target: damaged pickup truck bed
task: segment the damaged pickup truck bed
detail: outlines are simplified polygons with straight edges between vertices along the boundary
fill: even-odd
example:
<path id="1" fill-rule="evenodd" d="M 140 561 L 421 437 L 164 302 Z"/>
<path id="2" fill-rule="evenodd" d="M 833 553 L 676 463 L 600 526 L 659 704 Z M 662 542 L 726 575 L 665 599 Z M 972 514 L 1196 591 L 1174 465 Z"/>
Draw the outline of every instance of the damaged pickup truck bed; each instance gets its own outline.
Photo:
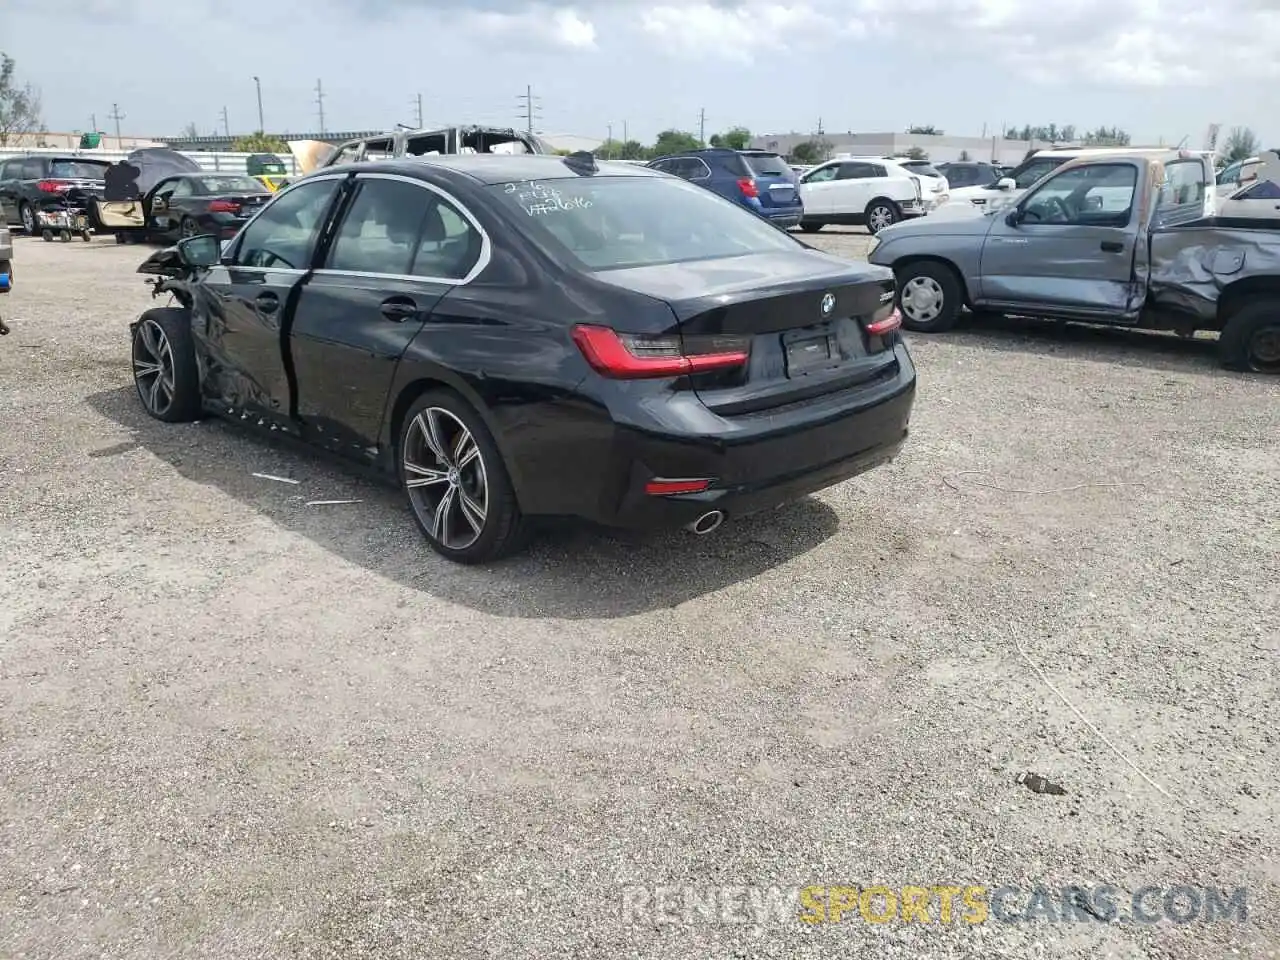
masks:
<path id="1" fill-rule="evenodd" d="M 1280 374 L 1280 221 L 1273 219 L 1227 219 L 1206 216 L 1207 199 L 1212 197 L 1213 172 L 1203 155 L 1176 151 L 1158 155 L 1146 151 L 1070 160 L 1029 189 L 1015 206 L 972 218 L 924 218 L 883 229 L 868 259 L 895 271 L 904 326 L 916 331 L 941 332 L 954 326 L 962 308 L 1013 315 L 1172 331 L 1188 336 L 1199 330 L 1218 331 L 1220 359 L 1229 368 Z"/>

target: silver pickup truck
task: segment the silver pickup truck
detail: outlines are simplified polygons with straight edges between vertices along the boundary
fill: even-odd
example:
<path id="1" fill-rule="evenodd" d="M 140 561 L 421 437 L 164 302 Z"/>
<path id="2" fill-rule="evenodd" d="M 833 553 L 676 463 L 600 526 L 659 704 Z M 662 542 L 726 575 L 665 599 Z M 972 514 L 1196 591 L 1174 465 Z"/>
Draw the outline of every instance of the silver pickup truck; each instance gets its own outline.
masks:
<path id="1" fill-rule="evenodd" d="M 896 224 L 878 233 L 869 261 L 894 269 L 904 326 L 914 331 L 941 332 L 953 327 L 963 309 L 1193 334 L 1197 330 L 1218 331 L 1221 362 L 1230 368 L 1280 374 L 1280 222 L 1273 219 L 1230 219 L 1205 215 L 1215 178 L 1206 158 L 1197 152 L 1138 151 L 1072 159 L 1036 183 L 1014 205 L 978 217 L 924 219 Z"/>

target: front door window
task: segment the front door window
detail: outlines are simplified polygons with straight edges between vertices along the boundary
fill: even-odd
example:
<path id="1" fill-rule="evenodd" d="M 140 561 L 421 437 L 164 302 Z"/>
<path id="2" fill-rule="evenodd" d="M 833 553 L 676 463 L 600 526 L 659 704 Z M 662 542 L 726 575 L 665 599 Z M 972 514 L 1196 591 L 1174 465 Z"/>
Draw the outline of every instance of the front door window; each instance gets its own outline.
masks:
<path id="1" fill-rule="evenodd" d="M 1024 222 L 1029 225 L 1079 225 L 1123 227 L 1130 221 L 1137 184 L 1137 166 L 1124 164 L 1099 164 L 1077 167 L 1063 172 L 1050 179 L 1021 205 Z"/>

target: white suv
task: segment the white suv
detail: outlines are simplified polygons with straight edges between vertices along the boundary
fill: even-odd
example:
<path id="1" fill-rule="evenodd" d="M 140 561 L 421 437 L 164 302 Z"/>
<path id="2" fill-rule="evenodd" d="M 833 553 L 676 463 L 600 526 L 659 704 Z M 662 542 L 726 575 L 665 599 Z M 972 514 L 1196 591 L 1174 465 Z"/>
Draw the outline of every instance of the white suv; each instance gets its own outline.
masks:
<path id="1" fill-rule="evenodd" d="M 878 157 L 841 157 L 816 166 L 800 177 L 800 193 L 804 209 L 800 228 L 813 233 L 828 224 L 865 225 L 871 234 L 903 219 L 920 216 L 927 212 L 923 198 L 926 191 L 921 185 L 922 178 L 907 171 L 894 161 Z"/>

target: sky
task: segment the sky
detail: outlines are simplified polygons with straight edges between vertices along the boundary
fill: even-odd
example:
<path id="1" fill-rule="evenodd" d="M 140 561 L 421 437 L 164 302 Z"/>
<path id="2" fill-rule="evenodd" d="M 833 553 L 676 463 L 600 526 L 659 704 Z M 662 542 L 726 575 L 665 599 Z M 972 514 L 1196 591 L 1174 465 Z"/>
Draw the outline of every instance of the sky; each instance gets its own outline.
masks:
<path id="1" fill-rule="evenodd" d="M 704 110 L 706 135 L 740 125 L 758 133 L 829 131 L 889 132 L 927 123 L 956 135 L 994 135 L 1003 124 L 1120 125 L 1138 142 L 1203 144 L 1209 123 L 1251 126 L 1268 147 L 1280 139 L 1274 92 L 1280 69 L 1280 3 L 1275 0 L 862 0 L 580 0 L 566 4 L 495 0 L 0 0 L 0 49 L 15 57 L 19 79 L 40 88 L 49 131 L 100 129 L 114 134 L 116 106 L 124 136 L 175 135 L 193 122 L 201 133 L 221 132 L 224 106 L 233 134 L 258 128 L 255 75 L 261 80 L 263 114 L 268 131 L 295 134 L 319 129 L 316 82 L 322 82 L 325 126 L 328 131 L 382 129 L 418 122 L 416 98 L 422 96 L 424 122 L 524 125 L 522 94 L 533 87 L 536 130 L 552 134 L 628 137 L 646 142 L 667 127 L 697 132 Z"/>

